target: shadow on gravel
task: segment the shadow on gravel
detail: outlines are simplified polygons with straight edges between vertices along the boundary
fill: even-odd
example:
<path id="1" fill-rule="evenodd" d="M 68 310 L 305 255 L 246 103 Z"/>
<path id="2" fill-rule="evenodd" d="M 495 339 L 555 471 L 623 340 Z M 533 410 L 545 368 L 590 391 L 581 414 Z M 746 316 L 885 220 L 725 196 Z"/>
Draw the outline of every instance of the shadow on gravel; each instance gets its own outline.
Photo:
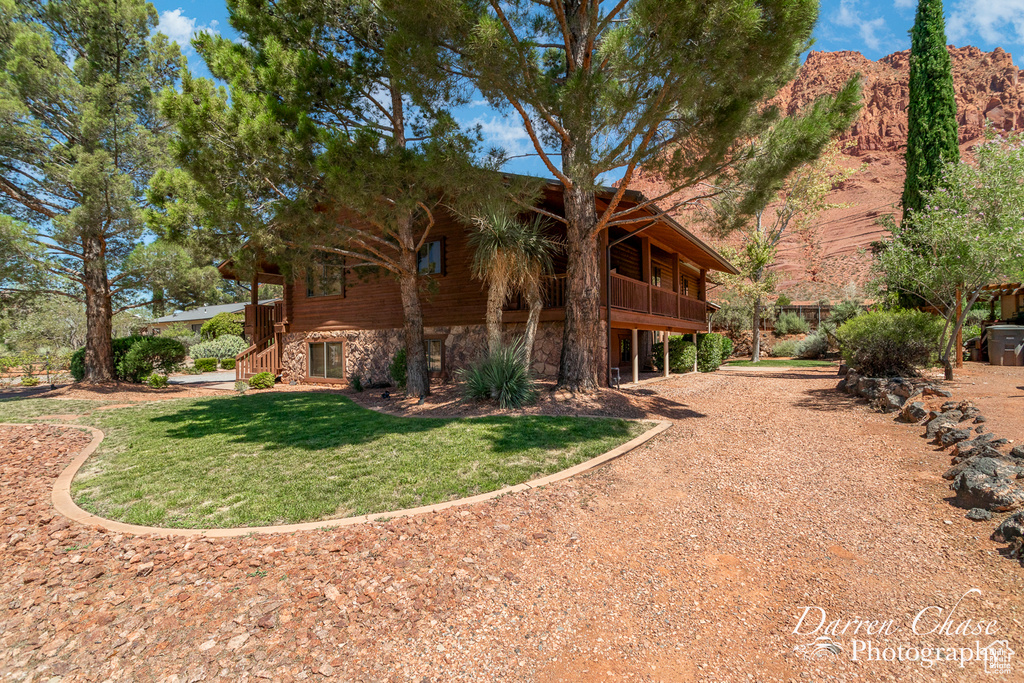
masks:
<path id="1" fill-rule="evenodd" d="M 816 380 L 829 379 L 833 377 L 833 373 L 811 373 L 803 372 L 799 373 L 791 372 L 773 372 L 751 371 L 734 371 L 727 374 L 734 376 L 742 376 L 760 379 L 802 380 L 812 379 Z M 834 376 L 837 382 L 841 378 Z"/>
<path id="2" fill-rule="evenodd" d="M 844 410 L 864 405 L 863 401 L 857 397 L 843 393 L 833 388 L 808 390 L 804 392 L 804 397 L 793 403 L 796 407 L 819 411 L 833 411 Z"/>

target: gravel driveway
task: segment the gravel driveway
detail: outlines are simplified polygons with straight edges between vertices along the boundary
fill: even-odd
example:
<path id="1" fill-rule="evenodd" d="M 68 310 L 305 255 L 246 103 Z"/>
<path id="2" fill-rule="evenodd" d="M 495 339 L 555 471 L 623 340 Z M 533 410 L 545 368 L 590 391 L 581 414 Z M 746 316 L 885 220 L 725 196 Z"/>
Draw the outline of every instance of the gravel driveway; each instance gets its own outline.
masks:
<path id="1" fill-rule="evenodd" d="M 940 475 L 950 459 L 909 429 L 835 391 L 833 371 L 804 369 L 686 376 L 647 386 L 660 412 L 681 415 L 671 430 L 601 470 L 553 486 L 467 508 L 343 530 L 207 541 L 125 537 L 68 524 L 48 506 L 51 482 L 88 438 L 67 428 L 0 428 L 0 591 L 0 680 L 141 680 L 568 681 L 1020 680 L 1024 667 L 1024 570 L 986 538 L 995 524 L 972 523 L 945 501 L 950 493 Z M 1004 639 L 1019 654 L 1010 674 L 986 676 L 980 662 L 938 662 L 929 668 L 910 660 L 909 647 L 973 647 Z M 843 650 L 806 659 L 793 648 L 814 642 L 818 608 L 852 626 L 832 639 Z M 918 631 L 936 631 L 956 601 L 976 587 L 956 608 L 950 632 L 966 619 L 988 621 L 989 635 L 913 634 L 910 622 L 926 607 Z M 902 646 L 905 661 L 852 661 L 853 638 L 872 641 L 880 658 Z M 871 621 L 894 621 L 887 634 L 865 635 Z M 801 635 L 792 631 L 809 606 Z"/>

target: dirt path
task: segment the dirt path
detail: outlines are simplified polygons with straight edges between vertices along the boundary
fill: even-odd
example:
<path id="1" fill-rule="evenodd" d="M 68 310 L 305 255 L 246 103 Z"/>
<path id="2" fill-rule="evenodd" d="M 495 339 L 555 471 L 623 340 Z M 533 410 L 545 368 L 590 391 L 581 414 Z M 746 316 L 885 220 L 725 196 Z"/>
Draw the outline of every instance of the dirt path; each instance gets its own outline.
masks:
<path id="1" fill-rule="evenodd" d="M 0 429 L 0 592 L 0 679 L 130 680 L 589 681 L 1019 680 L 1024 668 L 1024 570 L 987 539 L 995 523 L 971 523 L 946 502 L 948 457 L 905 427 L 835 391 L 831 369 L 690 375 L 651 386 L 660 411 L 683 415 L 669 432 L 600 471 L 554 486 L 465 509 L 346 530 L 196 542 L 118 536 L 66 525 L 48 506 L 48 486 L 86 438 L 63 429 Z M 886 647 L 971 647 L 1004 638 L 1019 655 L 1008 676 L 986 676 L 980 663 L 940 662 L 928 669 L 915 662 L 851 661 L 852 630 L 832 638 L 844 650 L 807 661 L 793 650 L 819 636 L 792 633 L 804 607 L 821 607 L 829 620 L 895 621 L 888 635 L 864 636 L 884 658 Z M 996 621 L 986 636 L 914 635 L 910 622 L 927 606 L 918 631 L 930 631 L 972 587 L 956 611 L 950 630 L 966 619 Z M 809 633 L 820 612 L 811 609 L 802 630 Z"/>

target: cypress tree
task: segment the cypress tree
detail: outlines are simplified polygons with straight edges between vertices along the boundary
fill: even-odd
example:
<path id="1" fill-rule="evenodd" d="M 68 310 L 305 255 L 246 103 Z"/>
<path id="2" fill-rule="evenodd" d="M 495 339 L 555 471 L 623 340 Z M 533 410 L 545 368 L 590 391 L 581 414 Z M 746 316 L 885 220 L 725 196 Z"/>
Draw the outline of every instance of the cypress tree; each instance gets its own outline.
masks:
<path id="1" fill-rule="evenodd" d="M 910 212 L 922 209 L 925 194 L 936 185 L 943 163 L 959 162 L 957 113 L 950 57 L 946 45 L 942 0 L 919 0 L 914 26 L 910 31 L 911 37 L 907 150 L 905 155 L 906 165 L 906 177 L 902 200 L 904 219 Z"/>

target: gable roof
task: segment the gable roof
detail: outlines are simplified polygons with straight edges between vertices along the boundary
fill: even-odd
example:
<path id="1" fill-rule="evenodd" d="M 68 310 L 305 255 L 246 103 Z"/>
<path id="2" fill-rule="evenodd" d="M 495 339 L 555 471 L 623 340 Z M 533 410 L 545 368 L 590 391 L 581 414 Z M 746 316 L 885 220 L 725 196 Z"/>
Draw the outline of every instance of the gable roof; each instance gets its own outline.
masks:
<path id="1" fill-rule="evenodd" d="M 209 319 L 221 313 L 241 313 L 246 305 L 245 303 L 232 303 L 219 305 L 201 307 L 173 313 L 153 320 L 151 324 L 159 323 L 190 322 Z M 268 304 L 276 300 L 274 299 L 266 299 L 258 302 L 261 304 Z"/>

